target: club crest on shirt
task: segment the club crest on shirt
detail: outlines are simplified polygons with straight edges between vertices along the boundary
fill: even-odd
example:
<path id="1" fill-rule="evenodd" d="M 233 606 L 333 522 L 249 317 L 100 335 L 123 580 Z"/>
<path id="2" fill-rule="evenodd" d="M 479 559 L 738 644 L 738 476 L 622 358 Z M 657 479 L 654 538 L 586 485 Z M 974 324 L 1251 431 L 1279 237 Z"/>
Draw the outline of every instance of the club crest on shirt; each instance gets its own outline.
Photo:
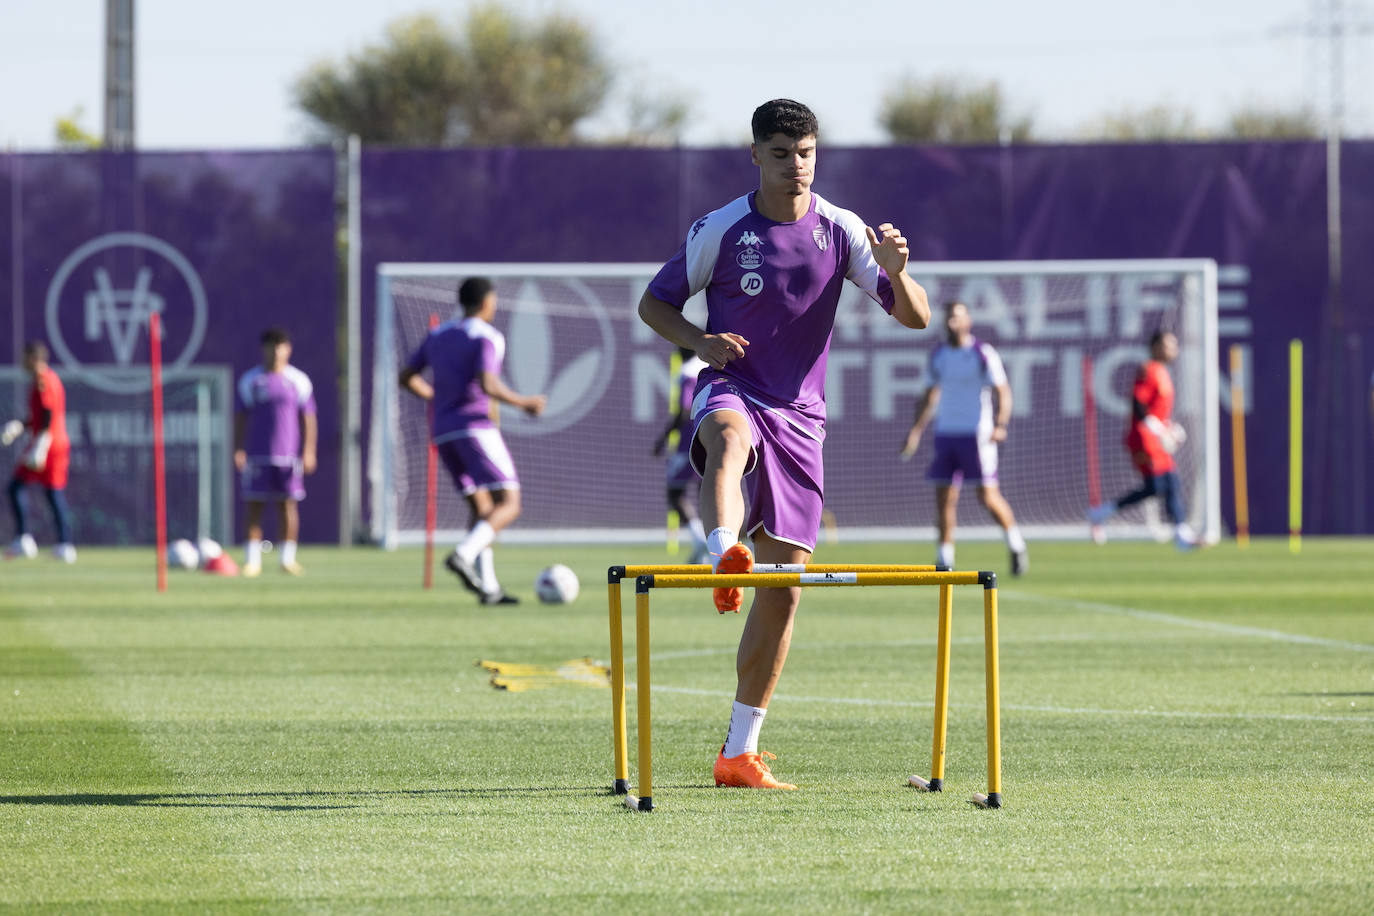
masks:
<path id="1" fill-rule="evenodd" d="M 829 233 L 823 225 L 818 225 L 813 229 L 812 236 L 819 250 L 823 252 L 827 250 L 829 242 Z"/>
<path id="2" fill-rule="evenodd" d="M 740 267 L 749 270 L 757 269 L 763 262 L 763 256 L 756 248 L 746 248 L 738 254 L 736 260 Z"/>
<path id="3" fill-rule="evenodd" d="M 744 245 L 754 248 L 761 246 L 761 241 L 755 232 L 750 230 L 746 230 L 736 243 L 737 246 Z"/>

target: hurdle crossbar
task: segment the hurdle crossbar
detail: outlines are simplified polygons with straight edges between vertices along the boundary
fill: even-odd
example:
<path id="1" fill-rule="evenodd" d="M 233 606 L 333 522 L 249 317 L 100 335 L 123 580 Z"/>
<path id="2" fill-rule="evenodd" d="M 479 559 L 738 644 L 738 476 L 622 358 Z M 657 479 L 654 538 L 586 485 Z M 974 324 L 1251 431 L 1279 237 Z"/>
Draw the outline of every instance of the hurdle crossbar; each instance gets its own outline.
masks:
<path id="1" fill-rule="evenodd" d="M 651 590 L 655 588 L 905 586 L 935 586 L 939 588 L 939 621 L 937 641 L 937 668 L 931 778 L 910 776 L 908 783 L 926 791 L 942 791 L 948 706 L 948 678 L 952 620 L 952 591 L 954 586 L 981 585 L 984 591 L 985 659 L 987 716 L 988 792 L 975 794 L 970 801 L 982 808 L 1001 808 L 1000 749 L 1000 701 L 998 677 L 996 573 L 989 572 L 956 572 L 929 566 L 886 564 L 755 564 L 755 572 L 744 574 L 711 574 L 709 565 L 612 566 L 608 571 L 608 602 L 610 631 L 614 772 L 613 793 L 625 796 L 625 805 L 634 811 L 653 811 L 649 627 Z M 638 743 L 639 771 L 638 796 L 629 793 L 622 616 L 620 583 L 628 577 L 636 580 L 636 619 Z"/>

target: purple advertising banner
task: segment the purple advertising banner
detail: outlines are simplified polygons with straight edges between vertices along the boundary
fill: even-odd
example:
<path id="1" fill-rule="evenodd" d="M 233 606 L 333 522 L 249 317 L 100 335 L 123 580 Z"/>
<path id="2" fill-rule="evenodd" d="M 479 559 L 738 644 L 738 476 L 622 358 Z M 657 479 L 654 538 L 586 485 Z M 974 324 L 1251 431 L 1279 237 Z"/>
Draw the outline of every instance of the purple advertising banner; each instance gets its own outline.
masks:
<path id="1" fill-rule="evenodd" d="M 169 537 L 237 537 L 233 519 L 238 498 L 229 470 L 234 379 L 261 360 L 258 338 L 265 326 L 283 325 L 295 341 L 292 362 L 313 378 L 319 410 L 320 470 L 308 480 L 302 522 L 303 540 L 334 540 L 338 532 L 339 432 L 334 156 L 328 149 L 277 152 L 236 152 L 0 154 L 0 288 L 10 304 L 0 325 L 0 351 L 8 368 L 1 391 L 5 415 L 25 415 L 28 383 L 16 370 L 25 341 L 44 340 L 67 390 L 68 424 L 73 446 L 69 491 L 78 543 L 147 543 L 153 538 L 148 316 L 160 312 L 165 332 Z M 43 538 L 47 521 L 41 499 L 30 500 Z M 11 462 L 18 456 L 8 449 L 0 457 Z M 0 533 L 11 529 L 7 512 Z"/>
<path id="2" fill-rule="evenodd" d="M 1345 310 L 1329 332 L 1324 147 L 1312 142 L 977 148 L 821 149 L 815 190 L 873 224 L 891 220 L 910 238 L 914 261 L 1179 258 L 1213 258 L 1219 263 L 1223 430 L 1228 428 L 1228 347 L 1239 343 L 1246 354 L 1249 412 L 1247 430 L 1252 531 L 1287 532 L 1287 453 L 1288 343 L 1295 338 L 1307 344 L 1306 518 L 1308 530 L 1329 533 L 1364 530 L 1373 508 L 1363 481 L 1370 365 L 1364 349 L 1374 271 L 1357 247 L 1374 229 L 1374 143 L 1347 142 L 1343 189 L 1346 204 Z M 671 257 L 693 219 L 752 189 L 757 178 L 746 149 L 731 150 L 365 150 L 363 157 L 363 353 L 372 354 L 376 266 L 383 262 L 659 262 Z M 1223 520 L 1234 521 L 1229 435 L 1221 436 Z M 858 439 L 885 444 L 890 429 L 851 430 Z M 909 416 L 915 394 L 893 409 Z M 1120 454 L 1104 454 L 1103 461 L 1125 461 Z"/>

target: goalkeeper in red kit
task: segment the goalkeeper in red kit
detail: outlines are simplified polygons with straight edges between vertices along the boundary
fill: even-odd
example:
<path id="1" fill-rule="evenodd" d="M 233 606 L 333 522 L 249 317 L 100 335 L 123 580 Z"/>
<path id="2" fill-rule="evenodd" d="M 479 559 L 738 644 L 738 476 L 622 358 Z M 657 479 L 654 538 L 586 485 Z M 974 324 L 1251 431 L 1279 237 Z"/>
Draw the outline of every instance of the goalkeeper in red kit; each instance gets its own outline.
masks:
<path id="1" fill-rule="evenodd" d="M 1178 341 L 1173 333 L 1161 330 L 1152 335 L 1150 342 L 1150 359 L 1141 365 L 1134 384 L 1132 418 L 1124 442 L 1134 464 L 1143 477 L 1141 486 L 1114 501 L 1090 508 L 1088 515 L 1092 526 L 1099 526 L 1118 511 L 1154 496 L 1159 496 L 1174 527 L 1174 539 L 1178 550 L 1190 550 L 1197 545 L 1196 536 L 1185 520 L 1181 485 L 1172 456 L 1186 438 L 1184 429 L 1172 420 L 1174 388 L 1167 366 L 1178 357 Z"/>
<path id="2" fill-rule="evenodd" d="M 31 558 L 37 555 L 37 545 L 29 529 L 25 489 L 29 483 L 43 487 L 52 512 L 57 533 L 57 542 L 53 551 L 55 558 L 68 563 L 76 561 L 76 550 L 72 543 L 70 512 L 65 496 L 70 450 L 65 421 L 65 390 L 57 374 L 48 364 L 48 349 L 42 342 L 33 341 L 25 345 L 23 354 L 24 366 L 32 379 L 28 422 L 13 420 L 6 424 L 0 437 L 7 446 L 27 433 L 19 461 L 7 491 L 15 525 L 15 539 L 4 552 L 7 558 Z"/>

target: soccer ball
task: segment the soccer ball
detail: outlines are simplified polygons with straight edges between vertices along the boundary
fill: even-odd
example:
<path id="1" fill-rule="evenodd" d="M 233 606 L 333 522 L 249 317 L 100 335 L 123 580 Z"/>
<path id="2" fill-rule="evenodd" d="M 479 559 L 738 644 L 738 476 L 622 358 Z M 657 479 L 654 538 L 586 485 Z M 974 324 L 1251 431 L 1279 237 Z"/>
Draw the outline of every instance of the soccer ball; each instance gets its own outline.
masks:
<path id="1" fill-rule="evenodd" d="M 198 539 L 197 546 L 199 556 L 200 566 L 207 566 L 214 559 L 222 555 L 223 551 L 222 547 L 215 541 L 207 537 Z"/>
<path id="2" fill-rule="evenodd" d="M 537 596 L 543 603 L 554 604 L 568 603 L 576 599 L 580 586 L 576 575 L 568 566 L 556 564 L 543 569 L 537 576 L 534 585 Z"/>
<path id="3" fill-rule="evenodd" d="M 197 569 L 200 562 L 200 554 L 195 545 L 187 539 L 176 539 L 167 546 L 167 562 L 170 567 L 184 569 Z"/>

